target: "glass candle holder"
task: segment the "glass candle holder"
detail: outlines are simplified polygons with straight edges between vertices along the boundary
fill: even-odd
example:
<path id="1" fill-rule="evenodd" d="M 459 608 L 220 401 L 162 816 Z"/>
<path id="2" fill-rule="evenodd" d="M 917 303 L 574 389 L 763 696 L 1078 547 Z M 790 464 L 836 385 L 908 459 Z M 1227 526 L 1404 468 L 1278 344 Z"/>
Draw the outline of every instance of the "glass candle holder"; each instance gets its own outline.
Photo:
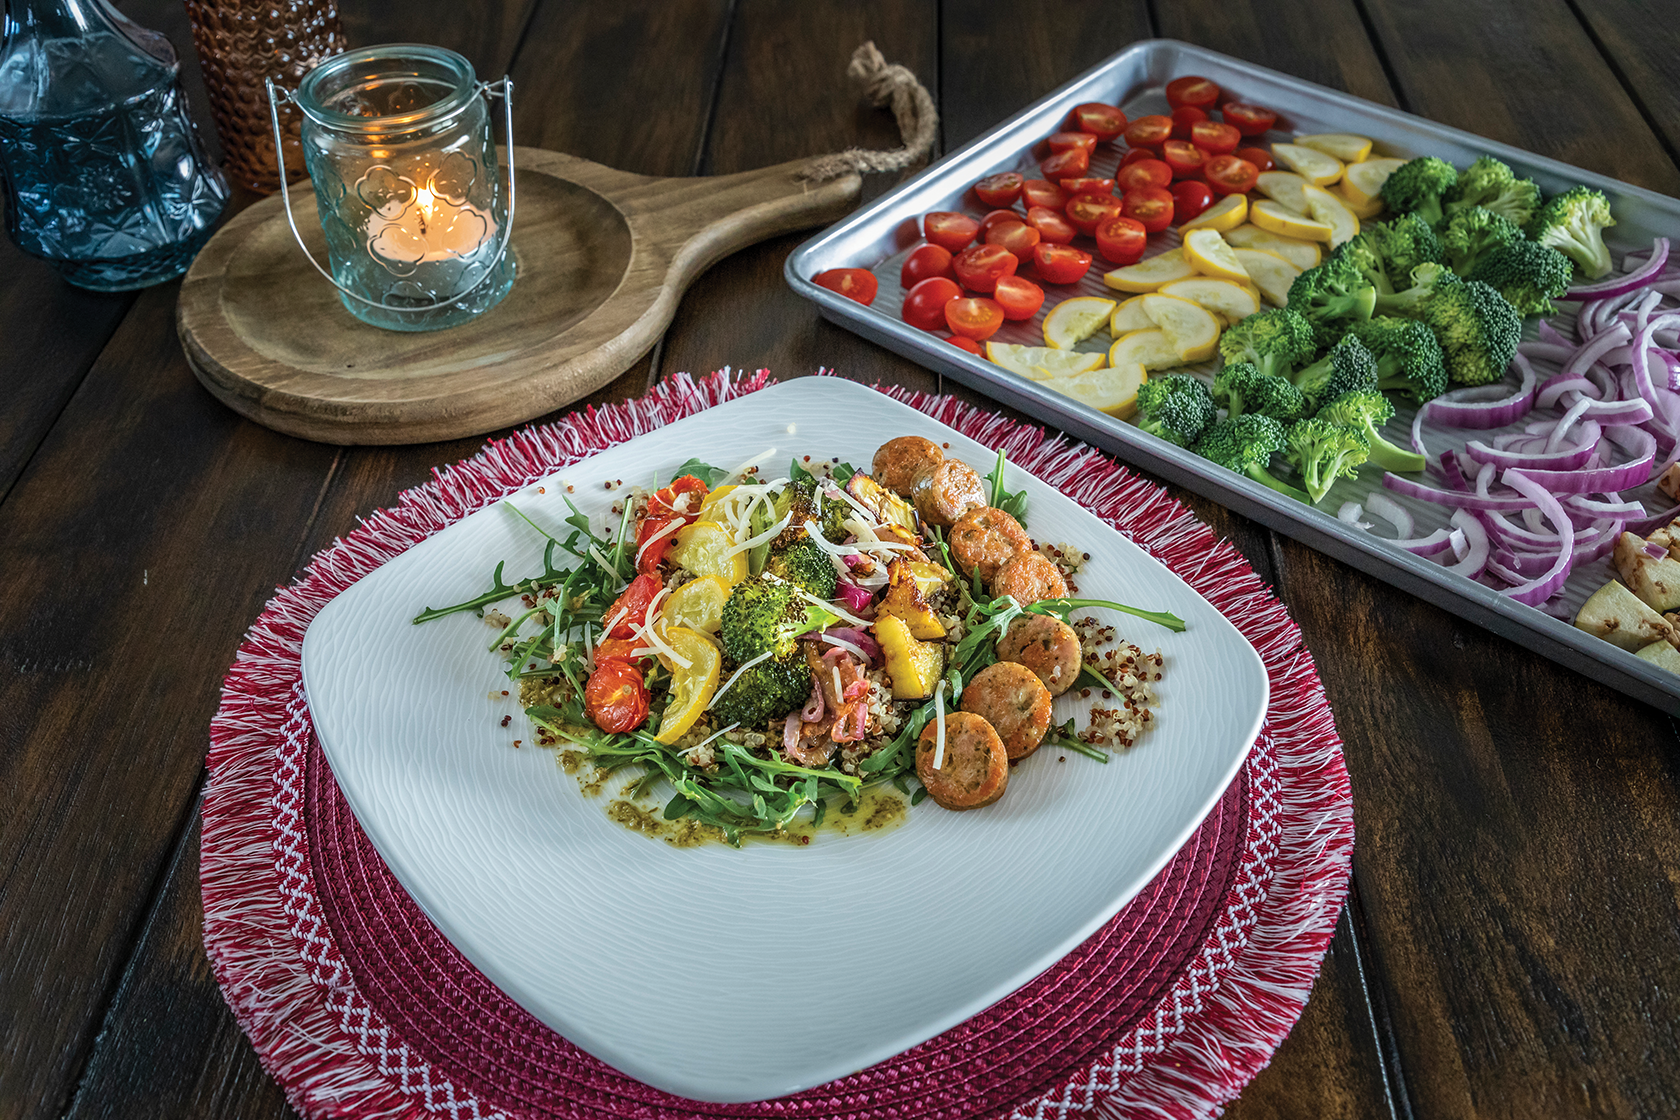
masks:
<path id="1" fill-rule="evenodd" d="M 511 128 L 511 80 L 500 83 L 509 135 L 509 166 L 505 192 L 499 173 L 487 102 L 496 89 L 479 81 L 469 61 L 453 51 L 424 45 L 402 44 L 356 50 L 330 59 L 311 71 L 291 98 L 303 113 L 302 144 L 326 240 L 331 272 L 316 265 L 336 286 L 346 309 L 362 322 L 402 332 L 441 329 L 471 320 L 501 302 L 515 281 L 515 262 L 508 245 L 514 210 Z M 278 105 L 271 91 L 272 116 L 278 132 Z"/>

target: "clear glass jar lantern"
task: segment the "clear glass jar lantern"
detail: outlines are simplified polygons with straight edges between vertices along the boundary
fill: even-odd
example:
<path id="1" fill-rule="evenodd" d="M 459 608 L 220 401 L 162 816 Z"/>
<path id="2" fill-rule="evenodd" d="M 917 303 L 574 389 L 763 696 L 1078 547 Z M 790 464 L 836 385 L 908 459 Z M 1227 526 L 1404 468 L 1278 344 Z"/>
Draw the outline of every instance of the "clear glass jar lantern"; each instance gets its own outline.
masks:
<path id="1" fill-rule="evenodd" d="M 368 324 L 400 331 L 435 330 L 464 323 L 496 306 L 513 286 L 516 265 L 508 243 L 514 211 L 511 133 L 505 190 L 491 130 L 488 97 L 497 90 L 478 81 L 470 62 L 453 51 L 424 45 L 400 44 L 358 50 L 331 58 L 309 73 L 292 98 L 303 114 L 302 146 L 326 240 L 332 280 L 349 312 Z M 511 82 L 504 78 L 500 90 L 511 129 Z"/>

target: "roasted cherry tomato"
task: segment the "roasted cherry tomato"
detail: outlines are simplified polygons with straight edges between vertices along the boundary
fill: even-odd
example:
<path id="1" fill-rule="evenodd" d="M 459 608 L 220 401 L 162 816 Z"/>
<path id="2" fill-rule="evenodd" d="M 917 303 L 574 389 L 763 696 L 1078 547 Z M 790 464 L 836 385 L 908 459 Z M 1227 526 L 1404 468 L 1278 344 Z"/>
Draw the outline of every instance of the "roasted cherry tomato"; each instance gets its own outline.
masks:
<path id="1" fill-rule="evenodd" d="M 931 277 L 918 282 L 908 293 L 901 313 L 905 322 L 919 329 L 931 331 L 942 329 L 944 325 L 944 304 L 961 295 L 961 288 L 954 280 L 944 277 Z"/>
<path id="2" fill-rule="evenodd" d="M 1099 140 L 1093 133 L 1078 131 L 1055 132 L 1048 138 L 1047 142 L 1052 153 L 1059 153 L 1076 147 L 1091 154 Z"/>
<path id="3" fill-rule="evenodd" d="M 925 244 L 914 250 L 906 259 L 901 269 L 901 285 L 907 289 L 930 277 L 943 276 L 954 280 L 955 275 L 951 268 L 953 256 L 949 250 L 939 245 Z"/>
<path id="4" fill-rule="evenodd" d="M 1041 169 L 1045 179 L 1056 183 L 1065 178 L 1075 178 L 1084 176 L 1089 168 L 1089 154 L 1085 149 L 1073 148 L 1053 154 L 1041 163 Z"/>
<path id="5" fill-rule="evenodd" d="M 1220 90 L 1216 84 L 1205 78 L 1194 76 L 1186 76 L 1174 80 L 1168 83 L 1165 90 L 1169 103 L 1174 108 L 1193 107 L 1205 110 L 1211 109 L 1219 100 Z"/>
<path id="6" fill-rule="evenodd" d="M 1112 195 L 1115 187 L 1115 180 L 1110 178 L 1084 177 L 1086 178 L 1062 179 L 1060 185 L 1065 192 L 1071 196 L 1076 196 L 1081 194 Z"/>
<path id="7" fill-rule="evenodd" d="M 1070 246 L 1042 243 L 1035 249 L 1034 264 L 1038 275 L 1047 282 L 1055 284 L 1073 284 L 1083 277 L 1088 270 L 1092 259 L 1089 254 Z"/>
<path id="8" fill-rule="evenodd" d="M 1232 125 L 1245 137 L 1256 137 L 1262 135 L 1276 123 L 1277 113 L 1262 107 L 1243 103 L 1232 102 L 1223 105 L 1221 111 L 1224 121 Z"/>
<path id="9" fill-rule="evenodd" d="M 1045 297 L 1044 290 L 1030 280 L 1017 275 L 1001 277 L 992 296 L 1000 306 L 1007 320 L 1017 321 L 1031 319 L 1043 304 Z"/>
<path id="10" fill-rule="evenodd" d="M 1174 199 L 1174 222 L 1181 225 L 1193 220 L 1212 205 L 1214 195 L 1207 183 L 1199 180 L 1183 180 L 1172 185 L 1169 189 Z"/>
<path id="11" fill-rule="evenodd" d="M 953 261 L 953 267 L 960 282 L 965 288 L 978 292 L 989 293 L 995 288 L 997 279 L 1001 276 L 1014 274 L 1019 264 L 1016 256 L 1008 249 L 999 244 L 983 244 L 972 246 L 956 256 Z"/>
<path id="12" fill-rule="evenodd" d="M 1126 143 L 1133 148 L 1149 148 L 1158 150 L 1162 144 L 1171 138 L 1173 125 L 1172 119 L 1164 115 L 1148 115 L 1136 119 L 1127 126 L 1124 135 Z"/>
<path id="13" fill-rule="evenodd" d="M 1123 203 L 1112 195 L 1080 194 L 1071 199 L 1065 209 L 1066 216 L 1079 232 L 1090 236 L 1106 218 L 1121 213 Z"/>
<path id="14" fill-rule="evenodd" d="M 674 480 L 670 485 L 660 488 L 650 497 L 647 509 L 648 515 L 682 515 L 688 521 L 695 520 L 702 503 L 710 490 L 704 481 L 693 475 L 684 475 Z"/>
<path id="15" fill-rule="evenodd" d="M 1148 148 L 1134 148 L 1127 151 L 1121 159 L 1118 165 L 1119 168 L 1125 168 L 1136 162 L 1147 159 L 1159 159 L 1158 153 Z"/>
<path id="16" fill-rule="evenodd" d="M 1193 127 L 1191 139 L 1195 145 L 1211 155 L 1229 154 L 1235 151 L 1241 140 L 1241 133 L 1233 126 L 1226 123 L 1208 120 L 1199 123 Z"/>
<path id="17" fill-rule="evenodd" d="M 628 662 L 634 665 L 643 659 L 632 655 L 634 651 L 646 647 L 644 643 L 635 639 L 606 638 L 596 646 L 594 655 L 597 665 L 610 660 L 618 660 Z"/>
<path id="18" fill-rule="evenodd" d="M 1253 146 L 1239 148 L 1233 153 L 1238 157 L 1254 164 L 1259 172 L 1274 170 L 1276 165 L 1272 155 L 1268 150 Z"/>
<path id="19" fill-rule="evenodd" d="M 985 239 L 987 244 L 1000 246 L 1012 254 L 1020 265 L 1031 260 L 1033 249 L 1042 238 L 1038 230 L 1022 221 L 997 222 L 986 232 Z"/>
<path id="20" fill-rule="evenodd" d="M 1023 213 L 1012 209 L 998 209 L 989 212 L 980 222 L 980 232 L 982 240 L 989 231 L 998 224 L 1011 221 L 1024 221 Z"/>
<path id="21" fill-rule="evenodd" d="M 1121 191 L 1154 187 L 1165 187 L 1172 181 L 1173 171 L 1169 165 L 1157 158 L 1145 158 L 1122 167 L 1117 173 L 1116 182 Z"/>
<path id="22" fill-rule="evenodd" d="M 931 243 L 942 246 L 953 253 L 959 252 L 973 242 L 979 233 L 979 221 L 967 215 L 954 212 L 932 212 L 923 217 L 924 236 Z"/>
<path id="23" fill-rule="evenodd" d="M 1255 165 L 1235 155 L 1214 156 L 1204 167 L 1204 176 L 1209 186 L 1217 193 L 1223 195 L 1244 193 L 1254 188 L 1259 172 Z"/>
<path id="24" fill-rule="evenodd" d="M 842 268 L 823 271 L 812 278 L 814 283 L 848 297 L 866 306 L 872 303 L 878 291 L 878 280 L 870 270 L 858 268 Z"/>
<path id="25" fill-rule="evenodd" d="M 659 489 L 650 497 L 647 508 L 638 526 L 636 538 L 636 568 L 639 573 L 657 575 L 658 566 L 672 546 L 681 527 L 695 520 L 709 488 L 702 480 L 692 475 L 685 475 L 673 481 L 669 486 Z"/>
<path id="26" fill-rule="evenodd" d="M 971 339 L 958 336 L 954 336 L 945 340 L 955 347 L 971 354 L 978 356 L 984 356 L 983 348 L 978 343 Z"/>
<path id="27" fill-rule="evenodd" d="M 656 576 L 644 573 L 637 576 L 603 615 L 603 627 L 610 638 L 630 639 L 635 635 L 632 626 L 646 626 L 648 608 L 663 587 L 662 581 Z"/>
<path id="28" fill-rule="evenodd" d="M 1042 242 L 1054 244 L 1066 244 L 1072 241 L 1077 231 L 1061 210 L 1037 206 L 1028 209 L 1027 222 L 1040 233 Z"/>
<path id="29" fill-rule="evenodd" d="M 980 341 L 988 339 L 1004 322 L 1004 311 L 996 301 L 988 298 L 969 297 L 953 300 L 945 305 L 944 312 L 947 323 L 954 335 Z"/>
<path id="30" fill-rule="evenodd" d="M 1069 122 L 1082 131 L 1093 134 L 1101 140 L 1110 141 L 1120 135 L 1126 128 L 1128 123 L 1126 115 L 1117 107 L 1101 103 L 1083 103 L 1072 109 Z"/>
<path id="31" fill-rule="evenodd" d="M 1066 204 L 1067 194 L 1056 184 L 1047 180 L 1037 179 L 1030 179 L 1025 181 L 1023 189 L 1023 200 L 1026 207 L 1050 207 L 1058 210 Z"/>
<path id="32" fill-rule="evenodd" d="M 1194 125 L 1208 119 L 1208 114 L 1200 108 L 1186 106 L 1174 110 L 1171 114 L 1173 125 L 1172 135 L 1174 139 L 1187 140 L 1191 139 L 1191 131 Z"/>
<path id="33" fill-rule="evenodd" d="M 1172 171 L 1174 179 L 1184 179 L 1198 176 L 1207 160 L 1207 154 L 1190 142 L 1169 139 L 1163 146 L 1163 158 Z"/>
<path id="34" fill-rule="evenodd" d="M 990 207 L 1008 207 L 1014 204 L 1020 196 L 1024 177 L 1016 172 L 1003 172 L 984 178 L 975 184 L 974 189 L 976 195 L 983 204 Z"/>
<path id="35" fill-rule="evenodd" d="M 1142 224 L 1134 219 L 1117 214 L 1108 218 L 1095 229 L 1095 236 L 1100 255 L 1106 260 L 1117 265 L 1130 265 L 1140 260 L 1147 244 L 1147 232 Z"/>
<path id="36" fill-rule="evenodd" d="M 584 703 L 586 715 L 602 730 L 611 733 L 626 733 L 640 726 L 647 718 L 649 707 L 649 695 L 641 672 L 626 660 L 611 659 L 604 662 L 598 662 L 585 687 Z"/>
<path id="37" fill-rule="evenodd" d="M 1128 191 L 1123 198 L 1123 214 L 1141 223 L 1147 232 L 1153 233 L 1161 232 L 1173 223 L 1175 200 L 1167 190 L 1159 188 L 1145 188 Z"/>

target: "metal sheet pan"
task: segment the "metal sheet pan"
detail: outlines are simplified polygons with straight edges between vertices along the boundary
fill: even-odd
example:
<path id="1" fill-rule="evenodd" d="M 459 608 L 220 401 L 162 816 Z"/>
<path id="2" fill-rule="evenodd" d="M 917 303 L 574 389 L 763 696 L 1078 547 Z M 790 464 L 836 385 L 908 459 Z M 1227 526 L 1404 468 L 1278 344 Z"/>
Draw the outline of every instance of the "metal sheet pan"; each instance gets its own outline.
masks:
<path id="1" fill-rule="evenodd" d="M 976 210 L 966 191 L 976 180 L 998 171 L 1035 169 L 1048 137 L 1076 104 L 1093 100 L 1119 105 L 1131 116 L 1168 111 L 1163 86 L 1174 77 L 1195 73 L 1214 80 L 1232 97 L 1279 111 L 1279 126 L 1265 140 L 1285 140 L 1297 133 L 1341 131 L 1371 136 L 1379 154 L 1407 157 L 1430 154 L 1463 166 L 1483 154 L 1498 156 L 1550 194 L 1583 183 L 1605 191 L 1618 223 L 1605 238 L 1614 255 L 1649 247 L 1653 237 L 1680 235 L 1680 201 L 1188 44 L 1166 39 L 1135 43 L 798 248 L 787 260 L 785 274 L 793 289 L 817 303 L 824 316 L 912 360 L 1311 546 L 1662 710 L 1680 714 L 1680 678 L 1571 626 L 1567 618 L 1613 573 L 1607 560 L 1579 568 L 1547 610 L 1535 609 L 1391 545 L 1380 534 L 1344 524 L 1332 514 L 1345 501 L 1361 501 L 1380 486 L 1381 472 L 1371 469 L 1338 485 L 1318 508 L 1307 507 L 1118 420 L 958 349 L 901 321 L 900 263 L 919 240 L 919 217 L 932 210 Z M 872 267 L 881 279 L 879 296 L 870 308 L 815 285 L 808 278 L 833 267 Z M 1042 345 L 1041 318 L 1056 301 L 1075 294 L 1116 296 L 1102 284 L 1100 258 L 1079 286 L 1054 289 L 1034 320 L 1005 326 L 997 339 Z M 1447 522 L 1443 510 L 1401 498 L 1423 534 Z M 1433 450 L 1462 443 L 1462 436 L 1426 427 L 1425 442 Z M 1412 411 L 1402 406 L 1387 432 L 1399 443 L 1412 420 Z M 1634 493 L 1655 513 L 1670 504 L 1649 487 Z M 1093 174 L 1111 173 L 1120 153 L 1112 150 L 1093 160 Z M 1149 255 L 1178 243 L 1171 232 L 1153 237 Z M 1554 367 L 1535 363 L 1543 378 Z M 1212 365 L 1186 368 L 1207 375 Z"/>

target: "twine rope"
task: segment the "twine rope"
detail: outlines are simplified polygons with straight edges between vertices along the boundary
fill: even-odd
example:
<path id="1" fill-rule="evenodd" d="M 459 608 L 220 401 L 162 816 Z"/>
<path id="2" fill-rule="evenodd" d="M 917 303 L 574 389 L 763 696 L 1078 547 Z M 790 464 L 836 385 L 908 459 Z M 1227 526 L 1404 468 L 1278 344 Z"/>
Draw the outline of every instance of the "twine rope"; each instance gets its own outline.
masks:
<path id="1" fill-rule="evenodd" d="M 813 158 L 799 174 L 800 179 L 813 182 L 825 182 L 849 173 L 881 173 L 901 170 L 922 160 L 931 150 L 938 124 L 938 113 L 931 95 L 907 67 L 889 63 L 871 40 L 854 50 L 847 69 L 848 76 L 863 87 L 875 106 L 891 105 L 905 147 L 895 150 L 869 150 L 856 148 Z"/>

